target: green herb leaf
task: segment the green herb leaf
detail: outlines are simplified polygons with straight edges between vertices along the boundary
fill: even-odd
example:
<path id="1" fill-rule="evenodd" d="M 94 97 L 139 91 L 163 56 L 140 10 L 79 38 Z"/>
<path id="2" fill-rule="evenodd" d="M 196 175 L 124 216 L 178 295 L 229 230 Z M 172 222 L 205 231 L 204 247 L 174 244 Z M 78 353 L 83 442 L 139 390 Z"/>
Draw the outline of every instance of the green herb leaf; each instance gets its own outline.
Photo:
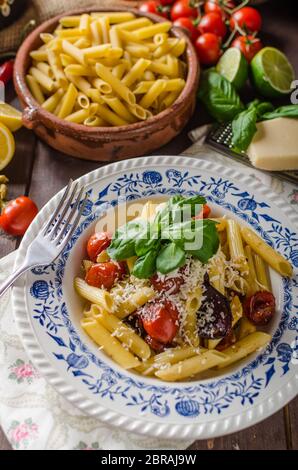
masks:
<path id="1" fill-rule="evenodd" d="M 278 108 L 271 112 L 267 112 L 262 115 L 262 119 L 265 120 L 275 119 L 276 118 L 281 117 L 298 118 L 298 105 L 288 105 L 286 106 L 282 106 Z"/>
<path id="2" fill-rule="evenodd" d="M 220 122 L 227 122 L 231 120 L 245 108 L 240 99 L 240 98 L 232 84 L 225 78 L 219 74 L 213 71 L 207 71 L 203 73 L 198 95 L 199 99 L 204 103 L 210 115 Z"/>
<path id="3" fill-rule="evenodd" d="M 206 204 L 206 199 L 200 195 L 196 195 L 186 198 L 180 195 L 178 195 L 173 197 L 169 200 L 164 208 L 156 215 L 155 219 L 154 224 L 159 227 L 159 233 L 162 227 L 167 227 L 170 225 L 189 219 L 197 214 L 200 210 L 200 206 Z"/>
<path id="4" fill-rule="evenodd" d="M 158 251 L 159 250 L 151 250 L 146 254 L 142 256 L 137 259 L 133 269 L 132 274 L 136 277 L 142 279 L 147 279 L 151 277 L 155 274 L 156 270 L 156 262 Z"/>
<path id="5" fill-rule="evenodd" d="M 156 260 L 156 267 L 157 271 L 163 274 L 166 274 L 173 271 L 178 268 L 185 265 L 186 259 L 184 250 L 174 243 L 169 243 L 162 248 L 159 253 Z"/>
<path id="6" fill-rule="evenodd" d="M 187 251 L 194 257 L 198 259 L 203 263 L 207 263 L 210 258 L 218 251 L 219 245 L 219 238 L 218 233 L 216 227 L 216 222 L 206 219 L 203 225 L 203 242 L 202 246 L 197 249 Z"/>
<path id="7" fill-rule="evenodd" d="M 247 149 L 253 138 L 253 137 L 257 130 L 256 124 L 257 120 L 257 110 L 255 107 L 251 107 L 251 108 L 241 112 L 240 114 L 236 116 L 232 122 L 232 143 L 234 148 L 238 151 L 244 151 Z"/>
<path id="8" fill-rule="evenodd" d="M 147 222 L 141 219 L 137 219 L 139 220 L 134 220 L 123 226 L 118 229 L 117 230 L 107 251 L 110 257 L 115 260 L 120 261 L 124 260 L 136 255 L 135 246 L 136 239 L 140 237 L 147 229 Z"/>

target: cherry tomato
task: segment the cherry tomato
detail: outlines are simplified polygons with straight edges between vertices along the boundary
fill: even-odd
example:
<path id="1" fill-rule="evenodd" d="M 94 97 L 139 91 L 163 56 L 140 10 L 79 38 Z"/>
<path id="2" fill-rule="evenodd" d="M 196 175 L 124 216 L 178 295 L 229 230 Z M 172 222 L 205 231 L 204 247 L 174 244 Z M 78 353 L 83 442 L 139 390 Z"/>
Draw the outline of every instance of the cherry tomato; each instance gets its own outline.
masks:
<path id="1" fill-rule="evenodd" d="M 103 251 L 108 248 L 111 242 L 112 237 L 110 233 L 106 232 L 99 232 L 101 233 L 96 233 L 91 236 L 88 241 L 87 246 L 87 252 L 90 259 L 91 260 L 95 262 L 97 260 L 97 256 Z"/>
<path id="2" fill-rule="evenodd" d="M 208 0 L 210 1 L 206 1 L 204 5 L 204 9 L 205 13 L 216 13 L 220 14 L 223 18 L 227 18 L 227 13 L 225 12 L 225 8 L 232 10 L 234 7 L 235 9 L 235 3 L 231 0 Z"/>
<path id="3" fill-rule="evenodd" d="M 146 335 L 144 339 L 151 348 L 152 349 L 157 352 L 159 353 L 164 351 L 165 347 L 166 346 L 162 343 L 156 340 L 149 335 Z"/>
<path id="4" fill-rule="evenodd" d="M 34 218 L 38 214 L 38 209 L 35 203 L 28 197 L 24 196 L 21 196 L 16 199 L 9 202 L 6 206 L 2 212 L 0 216 L 0 227 L 6 232 L 12 235 L 17 236 L 25 235 L 24 234 Z"/>
<path id="5" fill-rule="evenodd" d="M 246 32 L 258 32 L 261 28 L 262 23 L 262 19 L 260 13 L 255 8 L 249 7 L 243 7 L 237 11 L 232 14 L 230 21 L 230 26 L 233 31 L 236 25 L 237 25 Z"/>
<path id="6" fill-rule="evenodd" d="M 144 329 L 152 339 L 164 344 L 171 343 L 178 331 L 178 311 L 173 303 L 165 299 L 161 299 L 157 301 L 148 304 L 141 310 L 141 317 Z"/>
<path id="7" fill-rule="evenodd" d="M 1 65 L 0 66 L 0 82 L 2 82 L 5 84 L 6 84 L 12 79 L 14 66 L 14 60 L 10 60 L 6 62 L 5 62 Z"/>
<path id="8" fill-rule="evenodd" d="M 202 18 L 199 24 L 198 28 L 201 34 L 208 33 L 212 33 L 222 38 L 226 35 L 227 29 L 223 20 L 222 16 L 217 13 L 206 13 Z"/>
<path id="9" fill-rule="evenodd" d="M 272 318 L 275 312 L 275 298 L 271 292 L 265 291 L 259 291 L 250 297 L 245 300 L 244 306 L 244 310 L 245 314 L 254 324 L 259 325 L 266 325 Z"/>
<path id="10" fill-rule="evenodd" d="M 172 5 L 175 1 L 176 0 L 160 0 L 161 5 L 165 6 L 169 5 Z"/>
<path id="11" fill-rule="evenodd" d="M 173 26 L 179 27 L 187 31 L 187 32 L 190 36 L 191 40 L 194 42 L 197 38 L 199 36 L 199 32 L 194 23 L 192 19 L 188 17 L 181 17 L 179 18 L 173 22 Z"/>
<path id="12" fill-rule="evenodd" d="M 248 36 L 240 36 L 235 39 L 234 40 L 231 45 L 231 47 L 235 47 L 239 49 L 242 53 L 248 62 L 250 63 L 253 58 L 256 54 L 263 46 L 261 40 L 251 35 L 246 35 Z"/>
<path id="13" fill-rule="evenodd" d="M 232 345 L 237 341 L 236 336 L 233 330 L 231 328 L 231 330 L 220 342 L 216 347 L 216 350 L 221 351 L 225 350 L 226 349 L 230 346 Z"/>
<path id="14" fill-rule="evenodd" d="M 120 279 L 124 276 L 126 271 L 125 268 L 124 263 L 119 263 L 112 261 L 107 261 L 109 262 L 95 264 L 87 271 L 86 275 L 85 280 L 89 285 L 100 288 L 111 289 L 116 281 Z"/>
<path id="15" fill-rule="evenodd" d="M 211 208 L 206 204 L 204 204 L 203 208 L 199 214 L 196 216 L 192 218 L 194 219 L 203 219 L 208 218 L 211 212 Z"/>
<path id="16" fill-rule="evenodd" d="M 151 13 L 156 14 L 165 18 L 169 18 L 169 12 L 168 8 L 164 8 L 160 1 L 152 0 L 150 0 L 140 5 L 139 10 L 144 13 Z"/>
<path id="17" fill-rule="evenodd" d="M 174 21 L 179 18 L 182 17 L 187 17 L 196 18 L 198 15 L 198 10 L 195 6 L 194 8 L 194 3 L 190 0 L 177 0 L 171 9 L 171 17 L 172 21 Z"/>
<path id="18" fill-rule="evenodd" d="M 205 33 L 200 36 L 196 39 L 195 45 L 200 62 L 205 65 L 212 65 L 216 64 L 221 54 L 221 41 L 219 37 L 212 33 Z"/>
<path id="19" fill-rule="evenodd" d="M 185 267 L 183 267 L 179 269 L 179 273 L 175 277 L 165 276 L 162 277 L 157 274 L 154 275 L 151 279 L 152 284 L 155 290 L 159 292 L 167 292 L 171 294 L 175 294 L 179 292 L 180 288 L 183 285 L 184 281 L 185 283 L 183 274 L 185 271 Z"/>

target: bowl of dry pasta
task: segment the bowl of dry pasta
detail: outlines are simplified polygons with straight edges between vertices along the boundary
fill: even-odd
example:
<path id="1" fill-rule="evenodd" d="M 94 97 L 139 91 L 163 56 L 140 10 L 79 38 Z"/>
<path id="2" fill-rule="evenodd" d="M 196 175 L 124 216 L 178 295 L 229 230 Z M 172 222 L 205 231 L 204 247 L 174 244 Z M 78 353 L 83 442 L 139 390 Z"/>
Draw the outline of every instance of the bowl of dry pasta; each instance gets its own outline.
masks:
<path id="1" fill-rule="evenodd" d="M 17 54 L 14 78 L 15 88 L 24 109 L 23 118 L 24 125 L 35 132 L 40 138 L 54 148 L 75 157 L 98 161 L 111 161 L 147 153 L 168 142 L 179 133 L 186 124 L 194 110 L 199 77 L 199 66 L 195 51 L 187 35 L 178 28 L 172 28 L 172 23 L 154 15 L 141 13 L 132 9 L 112 8 L 108 10 L 88 10 L 71 12 L 68 16 L 58 16 L 42 24 L 27 37 Z"/>

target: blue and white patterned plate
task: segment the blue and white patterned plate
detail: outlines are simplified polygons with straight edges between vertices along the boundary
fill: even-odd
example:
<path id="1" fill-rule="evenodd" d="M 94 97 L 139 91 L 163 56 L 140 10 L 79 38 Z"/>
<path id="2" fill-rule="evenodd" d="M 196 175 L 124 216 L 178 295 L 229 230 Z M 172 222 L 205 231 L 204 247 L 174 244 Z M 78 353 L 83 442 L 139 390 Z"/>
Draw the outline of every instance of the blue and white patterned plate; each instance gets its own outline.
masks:
<path id="1" fill-rule="evenodd" d="M 207 438 L 237 431 L 253 424 L 274 413 L 297 394 L 298 382 L 298 237 L 291 208 L 266 188 L 259 188 L 259 183 L 230 169 L 206 161 L 183 157 L 158 156 L 119 162 L 99 169 L 82 177 L 79 181 L 88 187 L 88 202 L 80 224 L 66 250 L 53 265 L 31 271 L 21 283 L 13 289 L 13 305 L 15 317 L 27 351 L 34 363 L 48 380 L 60 393 L 87 413 L 104 421 L 131 431 L 166 438 Z M 179 383 L 164 383 L 152 378 L 141 377 L 123 370 L 96 347 L 80 328 L 81 301 L 73 290 L 73 279 L 78 272 L 86 240 L 92 232 L 96 218 L 110 205 L 117 205 L 120 196 L 122 200 L 171 195 L 178 193 L 187 195 L 202 193 L 219 214 L 226 214 L 253 228 L 265 240 L 289 259 L 295 268 L 295 277 L 290 280 L 281 278 L 272 271 L 271 278 L 278 309 L 275 319 L 268 329 L 273 338 L 267 348 L 214 377 L 199 381 Z M 57 205 L 58 194 L 42 210 L 27 232 L 18 251 L 16 267 L 20 265 L 29 243 Z"/>

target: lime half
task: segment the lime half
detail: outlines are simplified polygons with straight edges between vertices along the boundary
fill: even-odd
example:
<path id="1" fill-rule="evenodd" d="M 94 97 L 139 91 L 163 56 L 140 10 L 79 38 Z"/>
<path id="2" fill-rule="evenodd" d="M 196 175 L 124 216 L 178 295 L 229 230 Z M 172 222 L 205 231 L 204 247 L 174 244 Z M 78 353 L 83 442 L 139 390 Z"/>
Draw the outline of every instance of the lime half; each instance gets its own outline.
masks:
<path id="1" fill-rule="evenodd" d="M 270 47 L 265 47 L 258 52 L 251 62 L 252 75 L 254 83 L 257 89 L 263 96 L 271 98 L 282 96 L 291 92 L 291 84 L 295 77 L 294 69 L 284 54 L 276 48 Z"/>
<path id="2" fill-rule="evenodd" d="M 247 79 L 248 75 L 248 65 L 246 60 L 241 52 L 238 48 L 232 47 L 227 49 L 217 63 L 216 70 L 219 74 L 223 76 L 234 85 L 237 90 L 241 89 L 244 85 Z"/>

